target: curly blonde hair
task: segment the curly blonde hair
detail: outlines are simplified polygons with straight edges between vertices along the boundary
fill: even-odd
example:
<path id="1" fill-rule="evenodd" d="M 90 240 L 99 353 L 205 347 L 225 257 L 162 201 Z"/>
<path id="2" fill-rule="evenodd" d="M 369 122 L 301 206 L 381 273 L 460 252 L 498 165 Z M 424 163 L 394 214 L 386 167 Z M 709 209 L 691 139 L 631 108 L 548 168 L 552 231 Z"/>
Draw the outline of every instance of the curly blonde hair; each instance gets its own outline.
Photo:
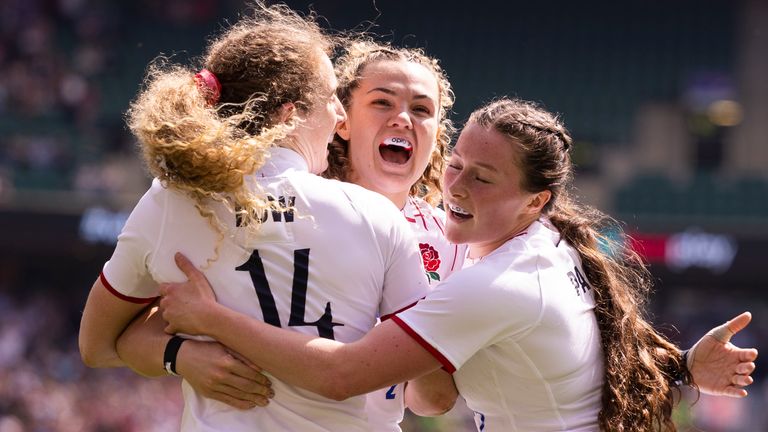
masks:
<path id="1" fill-rule="evenodd" d="M 335 44 L 333 39 L 322 31 L 312 16 L 302 17 L 284 5 L 268 6 L 256 1 L 253 7 L 253 16 L 242 19 L 211 41 L 206 50 L 202 66 L 216 76 L 221 85 L 220 99 L 212 106 L 206 101 L 207 91 L 197 87 L 194 76 L 198 70 L 157 61 L 149 67 L 142 90 L 131 104 L 126 116 L 128 126 L 138 140 L 145 163 L 151 173 L 169 187 L 179 190 L 193 199 L 199 212 L 213 224 L 223 239 L 224 227 L 210 208 L 210 200 L 221 203 L 237 214 L 239 225 L 257 231 L 262 217 L 267 210 L 279 210 L 260 190 L 253 190 L 245 185 L 244 176 L 253 173 L 263 165 L 271 145 L 287 137 L 296 125 L 298 119 L 280 123 L 278 114 L 285 103 L 291 103 L 301 112 L 310 112 L 326 86 L 319 65 L 323 55 L 330 54 Z"/>
<path id="2" fill-rule="evenodd" d="M 441 180 L 446 164 L 450 143 L 455 130 L 451 121 L 448 117 L 455 99 L 450 83 L 438 60 L 427 56 L 421 49 L 395 48 L 388 44 L 379 43 L 359 37 L 347 43 L 344 53 L 336 60 L 336 73 L 338 80 L 337 94 L 343 106 L 347 109 L 351 107 L 354 90 L 359 87 L 364 70 L 368 65 L 381 61 L 399 61 L 412 62 L 423 66 L 433 73 L 437 81 L 439 94 L 438 130 L 436 144 L 429 161 L 420 179 L 410 188 L 409 195 L 421 197 L 432 205 L 437 205 L 442 197 L 442 189 Z M 324 174 L 325 177 L 348 181 L 350 172 L 348 153 L 349 143 L 337 134 L 329 147 L 329 167 Z"/>
<path id="3" fill-rule="evenodd" d="M 663 336 L 656 332 L 644 316 L 644 307 L 653 285 L 650 274 L 637 253 L 603 234 L 606 228 L 617 229 L 619 224 L 596 209 L 578 203 L 569 192 L 573 169 L 569 151 L 573 141 L 561 120 L 533 103 L 516 99 L 501 99 L 480 108 L 471 114 L 469 121 L 506 136 L 518 155 L 517 163 L 522 174 L 522 189 L 532 193 L 548 190 L 553 195 L 542 211 L 558 229 L 564 239 L 578 251 L 588 280 L 594 289 L 596 305 L 594 310 L 600 331 L 605 368 L 602 407 L 598 419 L 601 431 L 675 431 L 671 416 L 674 400 L 672 392 L 675 380 L 682 377 L 684 382 L 691 382 L 681 351 Z"/>

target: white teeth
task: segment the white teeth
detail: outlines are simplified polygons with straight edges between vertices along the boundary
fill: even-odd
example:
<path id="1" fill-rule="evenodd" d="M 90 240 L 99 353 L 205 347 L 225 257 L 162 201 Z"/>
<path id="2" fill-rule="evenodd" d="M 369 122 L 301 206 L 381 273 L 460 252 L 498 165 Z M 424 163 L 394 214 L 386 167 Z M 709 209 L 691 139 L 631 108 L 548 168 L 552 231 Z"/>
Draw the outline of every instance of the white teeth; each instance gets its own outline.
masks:
<path id="1" fill-rule="evenodd" d="M 386 139 L 385 139 L 383 143 L 385 145 L 389 145 L 401 147 L 410 150 L 412 147 L 411 143 L 406 139 L 398 137 L 391 137 Z"/>
<path id="2" fill-rule="evenodd" d="M 448 206 L 450 210 L 456 213 L 464 215 L 469 215 L 470 213 L 460 207 L 453 205 L 449 204 Z"/>

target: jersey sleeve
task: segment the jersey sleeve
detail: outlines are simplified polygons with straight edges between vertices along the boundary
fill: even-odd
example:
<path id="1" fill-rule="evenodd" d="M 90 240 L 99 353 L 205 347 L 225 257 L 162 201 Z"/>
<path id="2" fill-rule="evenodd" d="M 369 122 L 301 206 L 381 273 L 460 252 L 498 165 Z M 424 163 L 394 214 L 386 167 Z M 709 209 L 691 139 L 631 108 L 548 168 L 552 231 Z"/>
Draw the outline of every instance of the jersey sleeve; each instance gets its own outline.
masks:
<path id="1" fill-rule="evenodd" d="M 446 371 L 453 373 L 477 352 L 503 339 L 523 336 L 539 321 L 542 309 L 542 296 L 534 274 L 518 271 L 498 270 L 483 264 L 479 264 L 455 274 L 445 282 L 440 284 L 415 306 L 394 316 L 393 321 L 418 342 L 438 360 Z"/>
<path id="2" fill-rule="evenodd" d="M 136 303 L 150 303 L 159 295 L 158 288 L 149 271 L 149 262 L 158 242 L 162 235 L 164 216 L 165 191 L 156 180 L 152 187 L 142 198 L 130 214 L 120 234 L 114 251 L 109 261 L 105 264 L 100 277 L 103 283 L 108 290 L 121 299 Z"/>

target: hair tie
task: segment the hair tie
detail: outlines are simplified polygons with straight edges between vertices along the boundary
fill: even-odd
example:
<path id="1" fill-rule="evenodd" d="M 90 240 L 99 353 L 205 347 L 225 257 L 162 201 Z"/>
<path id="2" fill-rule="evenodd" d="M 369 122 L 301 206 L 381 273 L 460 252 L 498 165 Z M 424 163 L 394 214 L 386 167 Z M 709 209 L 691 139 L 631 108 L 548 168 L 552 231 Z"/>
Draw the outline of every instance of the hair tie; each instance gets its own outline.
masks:
<path id="1" fill-rule="evenodd" d="M 221 91 L 221 85 L 215 74 L 206 69 L 203 69 L 195 75 L 194 79 L 199 89 L 205 97 L 207 103 L 212 106 L 216 105 L 220 97 Z"/>

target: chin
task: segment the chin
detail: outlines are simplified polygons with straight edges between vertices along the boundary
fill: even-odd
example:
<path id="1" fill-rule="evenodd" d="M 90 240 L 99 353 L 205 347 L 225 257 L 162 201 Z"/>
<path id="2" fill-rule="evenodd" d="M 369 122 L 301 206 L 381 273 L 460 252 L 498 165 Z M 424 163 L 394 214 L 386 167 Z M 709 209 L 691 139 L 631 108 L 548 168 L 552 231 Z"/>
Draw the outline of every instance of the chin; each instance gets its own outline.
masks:
<path id="1" fill-rule="evenodd" d="M 446 226 L 445 234 L 445 238 L 451 243 L 456 244 L 464 244 L 468 241 L 462 237 L 460 232 L 456 232 L 456 230 L 452 230 L 449 226 Z"/>

